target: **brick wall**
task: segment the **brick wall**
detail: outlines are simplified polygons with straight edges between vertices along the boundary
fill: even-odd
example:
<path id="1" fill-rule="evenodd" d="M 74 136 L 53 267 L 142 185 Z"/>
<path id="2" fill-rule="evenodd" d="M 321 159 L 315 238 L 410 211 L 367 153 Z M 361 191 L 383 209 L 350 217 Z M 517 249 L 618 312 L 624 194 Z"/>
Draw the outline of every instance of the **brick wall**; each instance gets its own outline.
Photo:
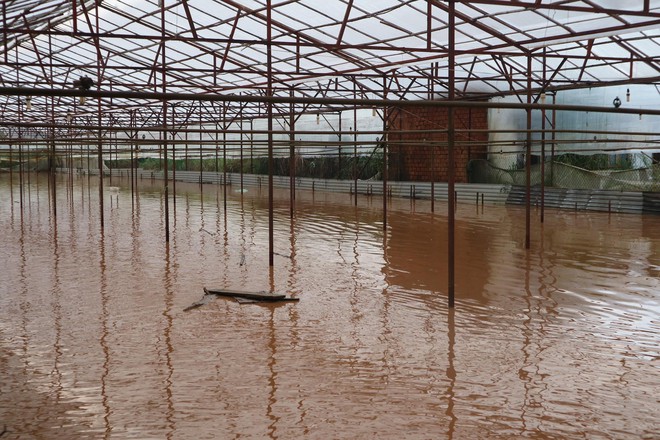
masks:
<path id="1" fill-rule="evenodd" d="M 391 109 L 388 136 L 389 179 L 407 181 L 431 181 L 444 182 L 448 181 L 447 138 L 446 132 L 434 132 L 434 130 L 446 130 L 448 120 L 447 108 L 415 106 Z M 483 132 L 457 132 L 455 139 L 455 178 L 458 183 L 468 183 L 467 166 L 469 160 L 486 158 L 488 134 Z M 455 130 L 486 130 L 488 125 L 486 108 L 455 108 Z"/>

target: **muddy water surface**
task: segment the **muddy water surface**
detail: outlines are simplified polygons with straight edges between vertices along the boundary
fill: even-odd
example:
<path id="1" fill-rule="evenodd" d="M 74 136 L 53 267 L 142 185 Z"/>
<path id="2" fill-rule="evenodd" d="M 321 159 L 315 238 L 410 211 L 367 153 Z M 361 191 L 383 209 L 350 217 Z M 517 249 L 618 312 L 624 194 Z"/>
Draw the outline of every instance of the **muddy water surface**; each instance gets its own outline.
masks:
<path id="1" fill-rule="evenodd" d="M 623 439 L 658 438 L 660 406 L 660 217 L 548 211 L 543 226 L 534 212 L 531 251 L 524 250 L 524 210 L 510 207 L 459 205 L 457 213 L 456 310 L 450 313 L 446 307 L 446 213 L 442 204 L 433 215 L 428 203 L 394 199 L 384 234 L 380 199 L 361 198 L 356 209 L 348 195 L 299 193 L 295 219 L 291 222 L 286 194 L 276 194 L 274 270 L 268 270 L 267 193 L 251 187 L 244 194 L 229 188 L 225 214 L 222 187 L 177 184 L 170 245 L 164 244 L 164 211 L 160 183 L 143 182 L 137 202 L 131 202 L 130 182 L 114 180 L 104 195 L 105 229 L 100 233 L 98 189 L 93 179 L 77 178 L 69 189 L 66 176 L 58 177 L 57 216 L 53 217 L 46 180 L 33 178 L 23 191 L 24 205 L 21 212 L 17 180 L 11 189 L 8 175 L 1 175 L 0 186 L 0 430 L 6 425 L 4 438 L 222 439 L 226 438 L 395 439 L 467 439 L 556 438 Z M 279 305 L 243 305 L 221 297 L 186 313 L 183 309 L 201 298 L 205 286 L 288 292 L 301 301 Z"/>

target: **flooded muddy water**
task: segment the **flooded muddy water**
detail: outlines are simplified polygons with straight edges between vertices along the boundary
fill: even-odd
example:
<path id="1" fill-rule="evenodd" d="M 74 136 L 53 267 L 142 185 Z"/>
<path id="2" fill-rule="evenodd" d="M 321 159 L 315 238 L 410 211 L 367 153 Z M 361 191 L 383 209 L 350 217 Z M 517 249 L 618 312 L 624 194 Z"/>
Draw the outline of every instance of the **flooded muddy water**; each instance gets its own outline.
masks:
<path id="1" fill-rule="evenodd" d="M 623 439 L 660 438 L 660 217 L 547 210 L 543 226 L 533 210 L 532 248 L 525 251 L 524 208 L 459 203 L 456 220 L 456 310 L 446 310 L 446 206 L 438 203 L 433 214 L 427 201 L 392 200 L 387 230 L 383 232 L 380 198 L 360 197 L 356 208 L 348 194 L 298 193 L 295 219 L 290 220 L 287 194 L 275 192 L 275 266 L 269 271 L 267 190 L 230 188 L 224 212 L 223 187 L 177 184 L 176 206 L 170 206 L 172 232 L 169 246 L 164 241 L 164 207 L 160 182 L 142 182 L 138 199 L 132 204 L 130 182 L 114 178 L 104 195 L 105 229 L 99 229 L 99 193 L 94 179 L 76 178 L 71 189 L 65 176 L 58 176 L 57 215 L 53 217 L 46 179 L 33 177 L 23 192 L 24 206 L 21 212 L 17 180 L 11 190 L 8 175 L 0 175 L 0 430 L 7 426 L 1 440 L 32 438 L 199 439 L 262 438 L 359 439 Z M 297 304 L 242 304 L 220 297 L 192 311 L 183 310 L 203 296 L 203 286 L 286 292 L 300 299 Z"/>

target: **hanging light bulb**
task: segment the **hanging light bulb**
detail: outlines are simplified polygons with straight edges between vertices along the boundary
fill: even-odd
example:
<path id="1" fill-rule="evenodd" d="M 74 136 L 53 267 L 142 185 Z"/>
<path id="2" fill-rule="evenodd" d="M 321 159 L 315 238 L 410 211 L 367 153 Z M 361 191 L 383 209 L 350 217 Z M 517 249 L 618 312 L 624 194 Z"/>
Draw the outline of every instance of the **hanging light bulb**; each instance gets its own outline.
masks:
<path id="1" fill-rule="evenodd" d="M 540 100 L 541 104 L 545 104 L 546 100 L 546 94 L 545 92 L 541 92 L 540 96 Z"/>
<path id="2" fill-rule="evenodd" d="M 316 116 L 316 124 L 319 125 L 320 121 L 320 116 L 318 113 Z"/>
<path id="3" fill-rule="evenodd" d="M 29 95 L 26 99 L 26 110 L 29 111 L 32 109 L 31 99 L 32 99 Z"/>
<path id="4" fill-rule="evenodd" d="M 376 107 L 374 107 L 376 106 L 372 107 L 372 116 L 375 117 L 377 113 Z"/>
<path id="5" fill-rule="evenodd" d="M 80 105 L 84 105 L 86 102 L 86 97 L 84 96 L 80 96 L 79 99 L 79 103 Z"/>
<path id="6" fill-rule="evenodd" d="M 626 102 L 630 102 L 630 91 L 631 90 L 627 89 L 626 96 Z"/>

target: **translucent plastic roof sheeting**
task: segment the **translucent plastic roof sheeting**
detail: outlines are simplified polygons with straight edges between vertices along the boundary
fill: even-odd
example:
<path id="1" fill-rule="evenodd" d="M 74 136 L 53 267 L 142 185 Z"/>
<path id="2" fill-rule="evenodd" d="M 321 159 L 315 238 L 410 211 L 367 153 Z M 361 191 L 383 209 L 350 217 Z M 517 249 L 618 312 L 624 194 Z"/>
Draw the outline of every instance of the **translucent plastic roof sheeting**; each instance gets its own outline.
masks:
<path id="1" fill-rule="evenodd" d="M 242 0 L 161 0 L 132 0 L 12 0 L 2 2 L 0 74 L 4 86 L 67 88 L 80 76 L 90 76 L 104 89 L 145 92 L 160 91 L 206 94 L 264 94 L 267 84 L 267 2 Z M 605 84 L 654 83 L 660 79 L 660 0 L 588 1 L 481 0 L 455 3 L 456 41 L 456 96 L 461 99 L 478 99 L 527 92 L 527 58 L 532 57 L 531 87 L 534 91 L 568 89 Z M 434 0 L 272 0 L 271 20 L 272 78 L 275 95 L 317 96 L 354 98 L 437 99 L 448 97 L 449 2 Z M 103 104 L 110 111 L 138 106 L 144 111 L 144 101 L 117 99 Z M 72 100 L 61 99 L 53 103 L 61 114 L 71 111 L 84 116 L 85 108 L 72 109 Z M 245 115 L 261 111 L 257 104 L 240 108 Z M 46 109 L 46 99 L 35 97 L 36 109 Z M 153 103 L 153 112 L 159 111 L 160 103 Z M 13 103 L 8 100 L 4 106 L 11 111 Z M 44 119 L 45 114 L 34 113 L 32 117 Z M 8 112 L 5 117 L 14 118 L 18 113 Z"/>

